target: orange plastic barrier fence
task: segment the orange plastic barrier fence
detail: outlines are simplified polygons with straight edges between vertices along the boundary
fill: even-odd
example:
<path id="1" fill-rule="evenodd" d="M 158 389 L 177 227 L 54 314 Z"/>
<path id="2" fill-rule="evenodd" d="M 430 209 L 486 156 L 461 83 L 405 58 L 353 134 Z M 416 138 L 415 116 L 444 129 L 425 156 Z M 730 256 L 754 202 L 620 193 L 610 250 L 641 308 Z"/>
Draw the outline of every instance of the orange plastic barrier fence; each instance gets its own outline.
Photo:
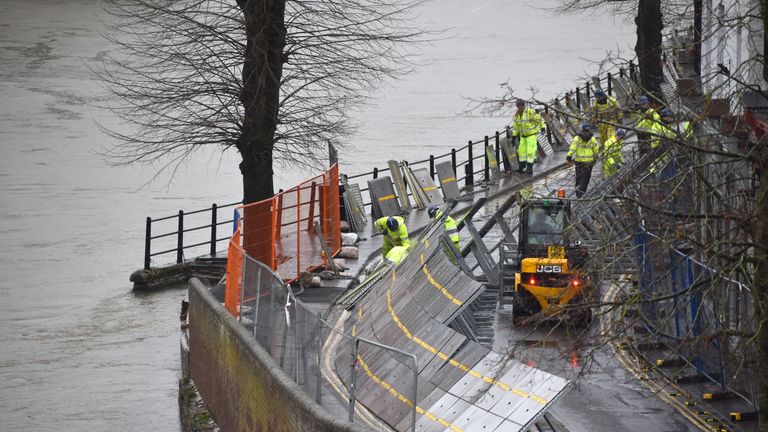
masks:
<path id="1" fill-rule="evenodd" d="M 274 270 L 286 281 L 296 280 L 302 272 L 308 271 L 323 265 L 329 257 L 324 256 L 320 242 L 320 237 L 316 235 L 314 225 L 315 221 L 319 222 L 323 236 L 332 255 L 336 255 L 341 247 L 338 170 L 339 165 L 335 164 L 323 174 L 305 181 L 294 187 L 278 194 L 272 198 L 241 207 L 242 214 L 241 223 L 243 239 L 243 248 L 249 256 L 265 264 Z"/>
<path id="2" fill-rule="evenodd" d="M 233 316 L 238 317 L 238 310 L 239 298 L 241 290 L 241 283 L 243 271 L 243 250 L 240 244 L 240 227 L 235 232 L 230 240 L 228 248 L 226 275 L 225 302 L 225 307 Z"/>

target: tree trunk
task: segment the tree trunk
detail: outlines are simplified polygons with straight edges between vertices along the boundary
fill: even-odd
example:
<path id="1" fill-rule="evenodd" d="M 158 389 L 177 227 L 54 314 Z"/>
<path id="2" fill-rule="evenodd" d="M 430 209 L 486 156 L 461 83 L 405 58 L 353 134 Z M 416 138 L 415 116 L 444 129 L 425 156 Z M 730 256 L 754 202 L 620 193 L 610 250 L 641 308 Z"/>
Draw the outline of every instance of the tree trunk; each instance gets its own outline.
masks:
<path id="1" fill-rule="evenodd" d="M 660 84 L 663 80 L 661 56 L 662 31 L 663 26 L 660 0 L 639 0 L 637 16 L 635 20 L 637 31 L 637 41 L 635 49 L 640 70 L 640 85 L 648 92 L 656 95 L 657 97 L 661 95 Z"/>
<path id="2" fill-rule="evenodd" d="M 286 41 L 285 17 L 285 0 L 236 0 L 243 13 L 247 41 L 242 73 L 242 87 L 239 98 L 244 108 L 244 115 L 241 133 L 236 145 L 242 157 L 240 168 L 243 179 L 243 203 L 250 203 L 272 197 L 274 193 L 272 165 L 275 133 L 277 124 L 284 49 Z"/>

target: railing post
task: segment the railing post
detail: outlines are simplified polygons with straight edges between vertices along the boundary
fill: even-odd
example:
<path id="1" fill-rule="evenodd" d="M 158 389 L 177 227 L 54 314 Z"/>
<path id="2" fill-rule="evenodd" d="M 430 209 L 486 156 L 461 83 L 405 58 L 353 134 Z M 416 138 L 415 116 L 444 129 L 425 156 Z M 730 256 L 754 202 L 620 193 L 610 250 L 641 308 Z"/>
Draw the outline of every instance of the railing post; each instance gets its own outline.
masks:
<path id="1" fill-rule="evenodd" d="M 506 171 L 507 165 L 506 161 L 504 161 L 500 151 L 500 135 L 499 131 L 495 131 L 495 152 L 497 163 L 498 163 L 500 167 L 502 162 L 503 163 Z"/>
<path id="2" fill-rule="evenodd" d="M 430 155 L 429 158 L 429 172 L 430 176 L 434 181 L 435 171 L 435 159 L 433 155 Z"/>
<path id="3" fill-rule="evenodd" d="M 373 172 L 373 179 L 377 179 L 378 177 L 378 168 L 374 167 Z"/>
<path id="4" fill-rule="evenodd" d="M 629 65 L 629 72 L 630 78 L 634 81 L 636 81 L 635 74 L 636 76 L 635 70 L 635 66 L 632 60 L 630 60 Z"/>
<path id="5" fill-rule="evenodd" d="M 457 149 L 453 148 L 451 150 L 451 161 L 454 174 L 458 174 L 456 173 L 457 167 L 457 163 L 456 150 Z"/>
<path id="6" fill-rule="evenodd" d="M 472 168 L 469 164 L 465 164 L 467 165 L 464 165 L 465 169 L 465 186 L 469 186 L 473 185 L 473 177 Z"/>
<path id="7" fill-rule="evenodd" d="M 586 102 L 589 102 L 591 99 L 591 84 L 588 82 L 585 83 L 585 88 Z"/>
<path id="8" fill-rule="evenodd" d="M 184 225 L 183 221 L 184 217 L 184 213 L 183 210 L 179 210 L 178 217 L 177 245 L 177 263 L 182 263 L 183 259 L 183 237 Z"/>
<path id="9" fill-rule="evenodd" d="M 577 109 L 581 109 L 581 105 L 580 88 L 578 87 L 577 86 L 575 90 L 576 94 L 576 105 Z"/>
<path id="10" fill-rule="evenodd" d="M 613 86 L 612 81 L 613 80 L 612 75 L 609 71 L 607 74 L 607 91 L 608 95 L 612 96 L 613 94 L 612 90 Z"/>
<path id="11" fill-rule="evenodd" d="M 483 150 L 484 158 L 484 178 L 487 182 L 490 178 L 490 167 L 488 155 L 487 151 L 485 151 L 489 143 L 489 138 L 486 134 L 486 136 L 484 136 L 484 152 Z"/>
<path id="12" fill-rule="evenodd" d="M 466 178 L 466 185 L 473 185 L 474 181 L 473 152 L 472 143 L 469 139 L 468 148 L 468 154 L 467 167 L 469 167 Z"/>
<path id="13" fill-rule="evenodd" d="M 213 203 L 211 210 L 212 214 L 211 221 L 211 236 L 210 253 L 211 257 L 216 255 L 217 235 L 217 204 Z"/>
<path id="14" fill-rule="evenodd" d="M 546 129 L 546 133 L 547 139 L 549 144 L 552 145 L 552 137 L 551 128 L 547 125 Z M 544 110 L 546 115 L 548 119 L 549 117 L 549 110 L 548 105 L 545 105 Z"/>
<path id="15" fill-rule="evenodd" d="M 144 269 L 150 269 L 151 245 L 151 227 L 152 221 L 151 217 L 146 217 L 145 240 L 145 244 L 144 265 Z"/>
<path id="16" fill-rule="evenodd" d="M 622 78 L 626 77 L 625 76 L 625 72 L 624 68 L 619 68 L 619 76 Z"/>
<path id="17" fill-rule="evenodd" d="M 310 198 L 309 205 L 309 212 L 307 228 L 308 231 L 310 231 L 314 228 L 313 222 L 314 218 L 315 198 L 316 182 L 313 181 L 311 184 Z M 322 219 L 322 214 L 321 217 Z"/>

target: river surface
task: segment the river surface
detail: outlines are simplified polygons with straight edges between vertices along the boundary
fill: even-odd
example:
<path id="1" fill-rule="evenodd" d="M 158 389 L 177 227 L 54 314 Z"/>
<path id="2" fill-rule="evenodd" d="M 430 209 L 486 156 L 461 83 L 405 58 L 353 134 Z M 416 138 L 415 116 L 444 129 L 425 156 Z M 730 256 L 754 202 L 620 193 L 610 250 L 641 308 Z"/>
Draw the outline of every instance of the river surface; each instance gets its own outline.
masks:
<path id="1" fill-rule="evenodd" d="M 98 153 L 110 142 L 95 125 L 117 126 L 115 116 L 99 107 L 107 100 L 90 71 L 113 48 L 102 37 L 107 19 L 96 0 L 6 0 L 0 2 L 0 230 L 0 383 L 0 429 L 33 431 L 178 430 L 177 383 L 180 373 L 178 354 L 178 310 L 186 291 L 178 288 L 150 294 L 133 293 L 127 276 L 142 265 L 144 219 L 238 200 L 241 194 L 236 154 L 198 153 L 171 178 L 167 174 L 151 182 L 157 167 L 110 167 Z M 358 116 L 361 133 L 350 140 L 357 147 L 342 154 L 343 171 L 352 174 L 385 165 L 386 159 L 420 159 L 431 153 L 439 154 L 503 127 L 507 119 L 465 113 L 469 97 L 500 96 L 500 84 L 509 80 L 523 96 L 535 85 L 541 97 L 551 97 L 597 69 L 589 60 L 599 60 L 608 49 L 629 52 L 634 39 L 632 28 L 605 15 L 556 17 L 537 7 L 555 5 L 550 1 L 530 2 L 503 0 L 438 0 L 421 8 L 418 24 L 430 29 L 448 29 L 442 38 L 420 48 L 416 73 L 387 85 L 373 103 Z M 277 184 L 282 188 L 296 181 L 296 171 L 278 172 Z"/>

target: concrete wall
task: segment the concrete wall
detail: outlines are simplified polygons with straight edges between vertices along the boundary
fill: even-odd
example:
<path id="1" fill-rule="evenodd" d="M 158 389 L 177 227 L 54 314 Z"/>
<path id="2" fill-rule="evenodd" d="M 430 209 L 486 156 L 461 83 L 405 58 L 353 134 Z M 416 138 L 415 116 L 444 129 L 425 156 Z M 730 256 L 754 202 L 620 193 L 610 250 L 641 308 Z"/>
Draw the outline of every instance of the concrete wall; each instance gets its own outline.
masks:
<path id="1" fill-rule="evenodd" d="M 321 407 L 281 370 L 277 364 L 261 346 L 257 344 L 244 328 L 218 303 L 201 282 L 193 278 L 189 284 L 190 356 L 189 360 L 190 374 L 214 419 L 224 432 L 247 431 L 279 432 L 284 431 L 337 431 L 362 432 L 364 429 L 334 417 Z"/>

